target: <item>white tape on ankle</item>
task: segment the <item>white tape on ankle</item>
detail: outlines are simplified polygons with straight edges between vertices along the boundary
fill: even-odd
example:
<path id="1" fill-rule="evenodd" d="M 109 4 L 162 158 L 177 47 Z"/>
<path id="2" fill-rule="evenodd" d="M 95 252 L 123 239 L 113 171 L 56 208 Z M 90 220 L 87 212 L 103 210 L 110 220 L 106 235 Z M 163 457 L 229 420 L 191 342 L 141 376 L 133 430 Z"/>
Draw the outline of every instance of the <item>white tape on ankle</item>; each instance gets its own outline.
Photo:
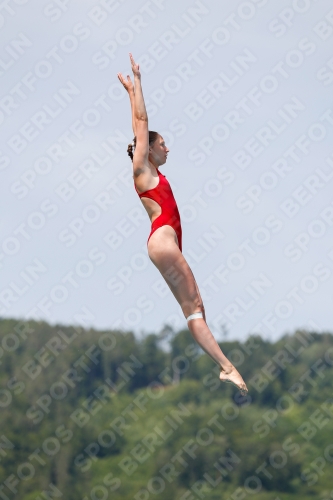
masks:
<path id="1" fill-rule="evenodd" d="M 201 318 L 203 318 L 203 314 L 200 312 L 196 313 L 195 313 L 191 315 L 186 318 L 187 322 L 190 320 Z"/>

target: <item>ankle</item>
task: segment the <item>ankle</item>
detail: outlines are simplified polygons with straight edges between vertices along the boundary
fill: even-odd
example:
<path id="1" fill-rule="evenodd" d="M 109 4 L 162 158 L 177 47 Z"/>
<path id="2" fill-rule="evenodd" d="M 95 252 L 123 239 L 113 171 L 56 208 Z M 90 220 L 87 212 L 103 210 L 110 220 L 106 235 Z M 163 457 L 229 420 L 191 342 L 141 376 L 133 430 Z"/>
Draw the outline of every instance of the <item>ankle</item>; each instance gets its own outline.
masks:
<path id="1" fill-rule="evenodd" d="M 229 375 L 233 370 L 234 372 L 235 368 L 230 362 L 230 364 L 220 365 L 220 372 L 222 372 L 226 375 Z"/>

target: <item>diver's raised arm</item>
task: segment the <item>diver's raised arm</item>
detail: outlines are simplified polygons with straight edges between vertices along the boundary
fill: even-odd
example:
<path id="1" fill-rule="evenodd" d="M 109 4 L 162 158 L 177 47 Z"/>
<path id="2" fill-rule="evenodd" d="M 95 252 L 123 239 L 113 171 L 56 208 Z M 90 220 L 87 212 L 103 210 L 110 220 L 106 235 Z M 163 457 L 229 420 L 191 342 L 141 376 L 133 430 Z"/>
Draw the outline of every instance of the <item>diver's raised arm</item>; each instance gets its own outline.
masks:
<path id="1" fill-rule="evenodd" d="M 130 53 L 130 60 L 133 74 L 134 86 L 129 76 L 125 79 L 121 73 L 118 74 L 118 78 L 128 92 L 130 98 L 132 113 L 132 124 L 133 130 L 136 140 L 135 149 L 133 157 L 133 163 L 134 175 L 136 176 L 145 171 L 149 166 L 148 158 L 149 152 L 149 140 L 148 117 L 145 105 L 141 83 L 141 75 L 139 65 L 135 63 L 133 56 Z"/>
<path id="2" fill-rule="evenodd" d="M 127 75 L 127 79 L 125 79 L 123 75 L 120 73 L 117 74 L 119 80 L 122 84 L 128 93 L 130 101 L 131 108 L 132 122 L 132 127 L 134 136 L 136 136 L 135 122 L 134 117 L 134 85 L 129 75 Z"/>
<path id="3" fill-rule="evenodd" d="M 134 110 L 133 117 L 136 134 L 136 145 L 133 160 L 133 166 L 135 170 L 143 167 L 148 166 L 149 141 L 148 117 L 144 100 L 141 82 L 141 75 L 139 65 L 135 63 L 133 56 L 130 53 L 130 59 L 133 73 L 134 83 Z"/>

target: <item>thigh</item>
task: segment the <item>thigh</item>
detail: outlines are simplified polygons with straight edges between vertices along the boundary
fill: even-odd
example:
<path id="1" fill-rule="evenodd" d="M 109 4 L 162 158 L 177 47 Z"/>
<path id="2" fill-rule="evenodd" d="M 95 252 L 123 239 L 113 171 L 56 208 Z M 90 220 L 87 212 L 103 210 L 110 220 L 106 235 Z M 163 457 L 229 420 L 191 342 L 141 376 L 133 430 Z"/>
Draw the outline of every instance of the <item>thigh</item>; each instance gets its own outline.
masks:
<path id="1" fill-rule="evenodd" d="M 174 230 L 169 226 L 163 226 L 157 230 L 151 237 L 148 244 L 148 251 L 150 259 L 159 270 L 182 309 L 186 318 L 191 313 L 202 311 L 202 302 L 197 284 L 194 277 L 193 273 L 178 246 L 173 234 Z"/>

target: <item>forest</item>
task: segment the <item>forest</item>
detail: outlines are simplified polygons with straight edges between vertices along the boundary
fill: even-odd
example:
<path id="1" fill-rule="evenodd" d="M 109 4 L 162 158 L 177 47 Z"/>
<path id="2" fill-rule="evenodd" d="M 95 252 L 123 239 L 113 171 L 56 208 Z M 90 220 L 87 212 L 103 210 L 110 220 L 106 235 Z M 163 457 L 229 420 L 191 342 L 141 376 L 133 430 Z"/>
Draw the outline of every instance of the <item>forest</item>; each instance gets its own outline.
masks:
<path id="1" fill-rule="evenodd" d="M 2 318 L 0 322 L 0 399 L 1 419 L 0 442 L 0 499 L 39 500 L 59 498 L 67 500 L 202 500 L 278 500 L 333 500 L 332 468 L 333 464 L 333 334 L 300 330 L 272 342 L 255 335 L 242 342 L 226 340 L 220 343 L 221 348 L 241 373 L 250 391 L 243 397 L 233 385 L 220 383 L 218 366 L 195 344 L 188 329 L 176 332 L 167 326 L 159 333 L 147 333 L 139 338 L 130 331 L 113 331 Z"/>

